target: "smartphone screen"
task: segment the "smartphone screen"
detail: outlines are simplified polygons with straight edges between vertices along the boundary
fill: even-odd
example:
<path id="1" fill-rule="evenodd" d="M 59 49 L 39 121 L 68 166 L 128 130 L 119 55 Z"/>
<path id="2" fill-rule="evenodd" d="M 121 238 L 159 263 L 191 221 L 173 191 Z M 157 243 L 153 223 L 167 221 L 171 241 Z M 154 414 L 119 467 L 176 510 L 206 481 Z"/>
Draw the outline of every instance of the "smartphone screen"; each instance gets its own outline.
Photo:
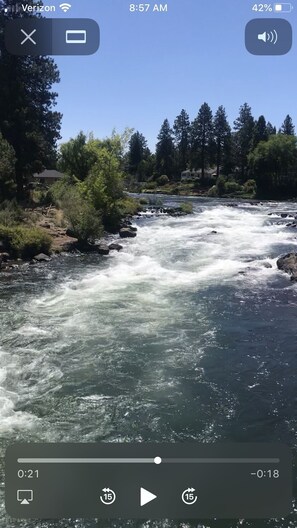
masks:
<path id="1" fill-rule="evenodd" d="M 297 528 L 295 451 L 297 422 L 296 386 L 297 224 L 296 49 L 296 5 L 292 2 L 263 4 L 247 0 L 173 0 L 137 4 L 124 0 L 72 0 L 68 2 L 0 0 L 0 384 L 1 528 L 158 528 Z"/>

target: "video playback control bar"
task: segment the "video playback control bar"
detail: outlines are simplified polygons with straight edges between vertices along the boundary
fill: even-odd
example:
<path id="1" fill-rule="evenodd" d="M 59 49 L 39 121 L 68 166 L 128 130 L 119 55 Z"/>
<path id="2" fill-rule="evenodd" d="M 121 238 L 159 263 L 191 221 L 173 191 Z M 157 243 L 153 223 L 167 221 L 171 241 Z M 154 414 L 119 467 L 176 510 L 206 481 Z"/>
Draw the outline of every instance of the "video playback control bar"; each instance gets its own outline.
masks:
<path id="1" fill-rule="evenodd" d="M 22 444 L 9 447 L 6 453 L 6 507 L 8 514 L 16 518 L 55 518 L 74 517 L 159 519 L 164 518 L 178 519 L 201 518 L 274 518 L 287 516 L 292 510 L 292 497 L 291 452 L 285 445 L 271 444 L 105 444 Z"/>
<path id="2" fill-rule="evenodd" d="M 97 22 L 91 19 L 51 19 L 31 17 L 29 18 L 20 18 L 7 21 L 5 28 L 5 45 L 8 52 L 14 55 L 18 55 L 22 56 L 29 55 L 35 56 L 42 55 L 89 55 L 93 54 L 98 50 L 100 43 L 100 30 Z"/>

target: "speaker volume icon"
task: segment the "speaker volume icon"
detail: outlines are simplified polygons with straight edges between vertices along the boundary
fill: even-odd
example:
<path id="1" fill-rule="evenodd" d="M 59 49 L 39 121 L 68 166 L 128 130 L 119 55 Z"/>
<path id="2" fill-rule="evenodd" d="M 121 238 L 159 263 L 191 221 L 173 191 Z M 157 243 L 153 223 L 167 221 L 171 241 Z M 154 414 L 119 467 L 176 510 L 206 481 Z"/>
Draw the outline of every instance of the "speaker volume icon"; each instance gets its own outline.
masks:
<path id="1" fill-rule="evenodd" d="M 275 29 L 273 30 L 268 32 L 264 31 L 263 33 L 259 34 L 258 35 L 258 40 L 262 41 L 265 43 L 277 44 L 278 40 L 278 34 L 276 30 Z"/>

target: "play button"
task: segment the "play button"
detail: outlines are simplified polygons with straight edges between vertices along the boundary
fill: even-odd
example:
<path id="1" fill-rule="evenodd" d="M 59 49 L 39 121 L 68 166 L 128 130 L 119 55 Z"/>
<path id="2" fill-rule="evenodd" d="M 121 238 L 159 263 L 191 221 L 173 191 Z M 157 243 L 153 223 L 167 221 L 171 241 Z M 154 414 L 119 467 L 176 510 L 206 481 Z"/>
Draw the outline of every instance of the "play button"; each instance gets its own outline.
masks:
<path id="1" fill-rule="evenodd" d="M 158 497 L 149 491 L 143 488 L 140 488 L 140 506 L 143 506 L 155 499 Z"/>

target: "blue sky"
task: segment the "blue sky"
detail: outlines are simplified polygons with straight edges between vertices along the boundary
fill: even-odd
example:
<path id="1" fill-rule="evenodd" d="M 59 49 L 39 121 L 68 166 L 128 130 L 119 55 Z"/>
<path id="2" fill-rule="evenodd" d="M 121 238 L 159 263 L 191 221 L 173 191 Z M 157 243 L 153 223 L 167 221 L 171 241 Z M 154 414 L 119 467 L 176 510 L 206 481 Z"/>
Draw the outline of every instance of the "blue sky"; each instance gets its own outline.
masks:
<path id="1" fill-rule="evenodd" d="M 62 138 L 64 142 L 81 130 L 94 133 L 97 137 L 104 137 L 110 134 L 114 127 L 119 133 L 127 126 L 141 131 L 148 140 L 150 146 L 153 150 L 162 121 L 167 117 L 171 124 L 181 109 L 185 108 L 193 119 L 202 103 L 207 101 L 214 112 L 220 104 L 224 105 L 231 124 L 237 116 L 240 105 L 247 101 L 251 106 L 255 117 L 263 115 L 279 128 L 287 113 L 291 114 L 297 126 L 296 88 L 297 82 L 297 62 L 295 43 L 289 55 L 278 57 L 251 56 L 246 50 L 244 44 L 244 31 L 246 23 L 257 16 L 251 9 L 254 2 L 247 0 L 168 0 L 168 13 L 129 13 L 130 2 L 126 0 L 70 0 L 72 8 L 64 17 L 92 18 L 98 21 L 101 32 L 101 43 L 99 51 L 95 55 L 87 57 L 55 57 L 61 74 L 61 82 L 58 86 L 58 108 L 63 114 Z M 296 30 L 294 10 L 287 18 Z M 257 15 L 264 18 L 273 15 Z"/>

